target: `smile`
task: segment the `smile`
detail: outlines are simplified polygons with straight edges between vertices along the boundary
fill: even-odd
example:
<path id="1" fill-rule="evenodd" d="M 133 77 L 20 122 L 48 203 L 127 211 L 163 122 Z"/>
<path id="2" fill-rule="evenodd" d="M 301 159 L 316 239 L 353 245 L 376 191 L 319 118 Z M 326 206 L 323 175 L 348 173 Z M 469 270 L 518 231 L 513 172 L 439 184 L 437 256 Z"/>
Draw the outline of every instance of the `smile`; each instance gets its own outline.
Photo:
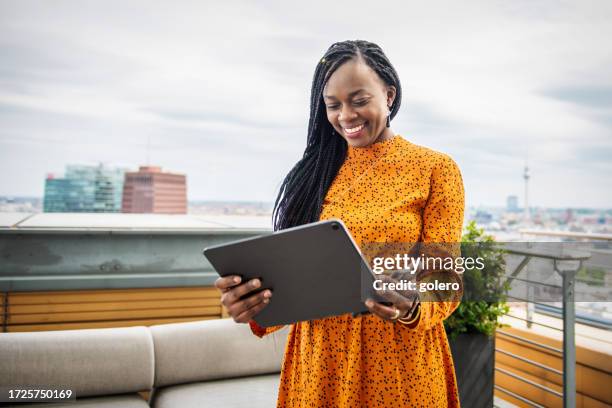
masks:
<path id="1" fill-rule="evenodd" d="M 348 134 L 353 134 L 358 132 L 364 128 L 365 124 L 365 123 L 362 124 L 356 127 L 350 128 L 344 128 L 344 131 Z"/>

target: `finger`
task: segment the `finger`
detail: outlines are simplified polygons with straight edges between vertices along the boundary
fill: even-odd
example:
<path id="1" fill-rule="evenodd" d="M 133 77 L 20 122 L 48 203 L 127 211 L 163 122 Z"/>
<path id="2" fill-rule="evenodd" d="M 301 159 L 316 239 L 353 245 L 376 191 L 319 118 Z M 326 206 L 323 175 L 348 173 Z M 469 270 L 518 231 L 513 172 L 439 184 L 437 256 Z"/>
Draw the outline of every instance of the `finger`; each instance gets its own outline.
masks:
<path id="1" fill-rule="evenodd" d="M 227 307 L 228 307 L 240 299 L 240 298 L 256 289 L 260 288 L 262 282 L 258 279 L 253 279 L 235 287 L 223 294 L 221 298 L 221 302 Z"/>
<path id="2" fill-rule="evenodd" d="M 255 316 L 263 309 L 269 304 L 270 300 L 271 299 L 267 298 L 261 302 L 246 310 L 237 316 L 234 320 L 240 323 L 245 323 L 251 320 Z"/>
<path id="3" fill-rule="evenodd" d="M 272 295 L 271 290 L 266 290 L 248 297 L 231 305 L 228 309 L 228 313 L 233 316 L 239 315 L 245 311 L 260 303 L 270 299 Z"/>
<path id="4" fill-rule="evenodd" d="M 389 307 L 373 301 L 372 299 L 368 299 L 365 303 L 366 307 L 373 313 L 384 319 L 389 320 L 395 320 L 396 310 L 398 308 L 391 306 Z M 400 316 L 403 314 L 401 309 L 400 311 Z"/>
<path id="5" fill-rule="evenodd" d="M 383 289 L 379 290 L 376 290 L 376 294 L 387 301 L 395 304 L 398 308 L 403 309 L 409 309 L 417 296 L 416 291 L 406 290 L 390 290 Z M 386 283 L 393 283 L 397 282 L 393 278 L 387 277 L 382 277 L 381 280 Z"/>
<path id="6" fill-rule="evenodd" d="M 241 277 L 236 275 L 230 275 L 232 276 L 221 277 L 217 278 L 215 282 L 214 286 L 219 289 L 223 291 L 224 291 L 234 286 L 238 285 L 241 281 Z"/>
<path id="7" fill-rule="evenodd" d="M 416 292 L 416 284 L 415 280 L 413 276 L 402 273 L 401 276 L 396 277 L 388 276 L 384 276 L 380 278 L 381 282 L 388 284 L 392 283 L 396 285 L 394 291 L 402 295 L 407 298 L 411 298 Z M 409 289 L 409 285 L 413 285 L 414 289 Z M 405 285 L 398 285 L 402 283 Z"/>
<path id="8" fill-rule="evenodd" d="M 408 298 L 401 294 L 397 292 L 393 291 L 385 291 L 384 295 L 381 295 L 384 299 L 393 304 L 394 306 L 402 311 L 408 311 L 412 308 L 414 303 L 416 299 L 416 295 L 412 295 L 412 296 Z"/>

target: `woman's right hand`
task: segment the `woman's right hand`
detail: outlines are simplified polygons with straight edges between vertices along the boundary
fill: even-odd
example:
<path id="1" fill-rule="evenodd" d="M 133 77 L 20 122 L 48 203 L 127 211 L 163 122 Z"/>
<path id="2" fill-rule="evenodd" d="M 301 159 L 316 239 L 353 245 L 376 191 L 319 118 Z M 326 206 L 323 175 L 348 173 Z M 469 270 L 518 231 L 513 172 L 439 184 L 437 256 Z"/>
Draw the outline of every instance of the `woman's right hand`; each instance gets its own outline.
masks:
<path id="1" fill-rule="evenodd" d="M 215 282 L 215 287 L 222 291 L 221 302 L 225 307 L 228 313 L 236 323 L 247 323 L 269 303 L 272 293 L 269 289 L 256 293 L 242 299 L 239 299 L 245 295 L 259 289 L 262 282 L 258 279 L 253 279 L 245 283 L 241 283 L 241 276 L 234 276 L 219 277 Z"/>

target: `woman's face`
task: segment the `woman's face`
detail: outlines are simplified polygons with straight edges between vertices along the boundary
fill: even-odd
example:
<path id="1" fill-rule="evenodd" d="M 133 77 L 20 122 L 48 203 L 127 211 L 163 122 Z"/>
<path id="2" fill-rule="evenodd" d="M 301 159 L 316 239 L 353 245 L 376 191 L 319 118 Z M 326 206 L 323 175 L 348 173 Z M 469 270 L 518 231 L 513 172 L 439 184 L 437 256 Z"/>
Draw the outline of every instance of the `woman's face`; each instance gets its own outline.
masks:
<path id="1" fill-rule="evenodd" d="M 323 96 L 326 107 L 327 118 L 337 132 L 353 147 L 363 147 L 393 137 L 393 131 L 385 126 L 389 109 L 396 95 L 395 87 L 386 85 L 378 75 L 359 57 L 348 61 L 340 66 L 330 77 L 323 91 Z"/>

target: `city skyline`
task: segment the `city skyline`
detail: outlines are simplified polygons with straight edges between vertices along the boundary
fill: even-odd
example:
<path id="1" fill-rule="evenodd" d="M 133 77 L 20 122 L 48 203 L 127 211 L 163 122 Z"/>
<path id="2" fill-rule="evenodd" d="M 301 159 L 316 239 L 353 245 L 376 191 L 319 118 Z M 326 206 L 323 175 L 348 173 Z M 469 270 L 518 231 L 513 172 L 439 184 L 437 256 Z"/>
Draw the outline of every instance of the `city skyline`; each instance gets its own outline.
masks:
<path id="1" fill-rule="evenodd" d="M 187 199 L 188 205 L 217 204 L 229 204 L 239 206 L 240 204 L 251 205 L 255 205 L 268 208 L 267 212 L 271 212 L 275 201 L 242 200 L 199 199 Z M 572 207 L 564 206 L 552 207 L 538 206 L 534 205 L 529 207 L 530 211 L 537 211 L 541 210 L 550 211 L 580 211 L 606 213 L 612 215 L 612 207 Z M 0 195 L 0 205 L 4 204 L 25 202 L 36 203 L 40 203 L 40 212 L 42 212 L 44 197 L 7 195 Z M 497 205 L 487 205 L 482 204 L 478 205 L 465 205 L 466 210 L 486 210 L 505 211 L 510 213 L 514 212 L 518 213 L 523 211 L 525 207 L 519 206 L 515 210 L 508 209 L 507 204 Z M 0 212 L 7 212 L 1 206 Z"/>
<path id="2" fill-rule="evenodd" d="M 148 162 L 188 176 L 189 200 L 274 201 L 283 177 L 302 154 L 305 143 L 310 86 L 315 63 L 332 42 L 362 37 L 380 44 L 396 67 L 403 85 L 402 107 L 391 127 L 408 140 L 447 153 L 457 161 L 463 173 L 467 206 L 491 205 L 504 206 L 508 195 L 523 197 L 523 169 L 527 160 L 530 170 L 529 206 L 559 208 L 609 208 L 612 202 L 608 179 L 612 169 L 612 61 L 604 38 L 612 37 L 612 5 L 606 2 L 578 3 L 489 2 L 424 4 L 407 2 L 372 11 L 368 18 L 381 24 L 358 24 L 360 9 L 327 4 L 321 14 L 322 2 L 296 12 L 285 3 L 237 3 L 209 6 L 202 3 L 178 3 L 172 7 L 160 2 L 134 3 L 130 6 L 60 1 L 52 3 L 4 2 L 0 5 L 0 56 L 4 64 L 0 74 L 0 195 L 42 196 L 45 174 L 60 171 L 68 162 L 105 163 L 136 168 Z M 401 17 L 391 21 L 388 9 L 396 10 Z"/>
<path id="3" fill-rule="evenodd" d="M 495 203 L 470 203 L 466 201 L 466 208 L 506 208 L 508 205 L 508 200 L 512 197 L 517 199 L 518 209 L 524 210 L 524 185 L 520 191 L 508 193 Z M 229 199 L 222 197 L 202 197 L 194 198 L 187 196 L 188 202 L 229 202 L 233 203 L 246 202 L 253 203 L 251 202 L 273 203 L 276 196 L 262 200 L 255 200 L 246 198 L 240 199 Z M 608 206 L 580 206 L 558 205 L 549 206 L 534 204 L 529 204 L 529 208 L 534 209 L 540 208 L 553 209 L 581 209 L 608 210 L 612 209 L 612 201 Z M 92 162 L 88 164 L 80 163 L 76 165 L 96 167 L 95 166 L 117 167 L 126 169 L 129 171 L 136 171 L 141 165 L 116 164 L 105 162 Z M 44 180 L 43 183 L 43 192 L 40 196 L 30 195 L 0 194 L 0 197 L 31 198 L 44 198 Z M 64 172 L 62 170 L 55 172 L 47 172 L 46 179 L 50 176 L 57 177 Z M 522 172 L 520 178 L 524 181 L 524 176 Z M 66 166 L 75 165 L 74 163 L 66 164 Z M 173 172 L 170 168 L 168 171 Z M 152 164 L 147 164 L 146 167 Z"/>

